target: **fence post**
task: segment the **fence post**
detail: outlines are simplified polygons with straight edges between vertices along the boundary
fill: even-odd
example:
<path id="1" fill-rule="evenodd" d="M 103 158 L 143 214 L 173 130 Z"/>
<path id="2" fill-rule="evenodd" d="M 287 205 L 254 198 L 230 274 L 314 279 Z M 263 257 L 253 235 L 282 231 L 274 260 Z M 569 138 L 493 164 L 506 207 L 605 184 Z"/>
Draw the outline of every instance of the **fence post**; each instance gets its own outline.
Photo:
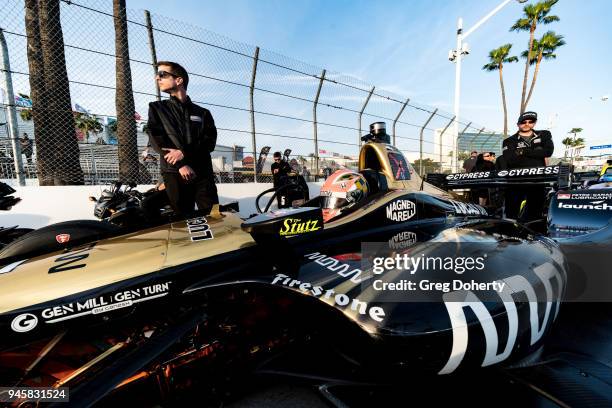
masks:
<path id="1" fill-rule="evenodd" d="M 440 160 L 440 172 L 442 172 L 442 149 L 443 145 L 442 144 L 443 136 L 446 131 L 453 122 L 457 116 L 453 115 L 449 122 L 444 128 L 440 134 L 440 152 L 439 156 Z M 451 161 L 451 168 L 452 166 L 452 159 Z M 451 170 L 452 172 L 452 167 Z"/>
<path id="2" fill-rule="evenodd" d="M 157 60 L 153 29 L 150 13 L 148 10 L 144 10 L 147 29 L 148 33 L 149 45 L 152 60 L 153 70 L 156 75 L 157 72 Z M 160 92 L 159 85 L 156 79 L 154 77 L 155 86 L 156 90 L 157 100 L 159 101 L 161 100 L 161 96 Z"/>
<path id="3" fill-rule="evenodd" d="M 419 172 L 421 177 L 423 177 L 423 134 L 424 130 L 433 118 L 439 109 L 437 107 L 431 114 L 427 120 L 421 128 L 420 133 L 420 159 Z"/>
<path id="4" fill-rule="evenodd" d="M 12 80 L 10 62 L 7 45 L 2 28 L 0 28 L 0 47 L 2 55 L 2 64 L 1 69 L 4 73 L 4 80 L 8 99 L 7 110 L 8 116 L 7 120 L 12 149 L 13 157 L 17 180 L 20 186 L 25 186 L 25 182 L 23 164 L 21 152 L 21 148 L 18 137 L 18 128 Z"/>
<path id="5" fill-rule="evenodd" d="M 375 89 L 375 86 L 373 86 L 368 95 L 366 99 L 362 108 L 359 113 L 358 124 L 359 133 L 358 136 L 358 144 L 359 148 L 361 147 L 361 143 L 362 129 L 361 124 L 363 112 L 364 112 L 369 101 Z"/>
<path id="6" fill-rule="evenodd" d="M 320 80 L 313 106 L 313 126 L 314 126 L 313 130 L 314 140 L 315 160 L 315 164 L 316 174 L 318 174 L 319 168 L 318 143 L 317 107 L 320 95 L 321 90 L 325 79 L 326 71 L 327 70 L 323 69 Z"/>
<path id="7" fill-rule="evenodd" d="M 259 54 L 260 47 L 259 49 L 258 45 L 255 50 L 250 88 L 250 107 L 251 125 L 252 143 L 254 163 L 254 182 L 257 183 L 257 163 L 258 157 L 257 157 L 256 134 L 255 120 L 254 107 L 254 91 L 256 76 Z"/>
<path id="8" fill-rule="evenodd" d="M 392 128 L 393 142 L 393 146 L 396 146 L 396 124 L 410 100 L 410 98 L 408 98 L 404 104 L 402 106 L 399 112 L 395 118 L 393 122 Z"/>

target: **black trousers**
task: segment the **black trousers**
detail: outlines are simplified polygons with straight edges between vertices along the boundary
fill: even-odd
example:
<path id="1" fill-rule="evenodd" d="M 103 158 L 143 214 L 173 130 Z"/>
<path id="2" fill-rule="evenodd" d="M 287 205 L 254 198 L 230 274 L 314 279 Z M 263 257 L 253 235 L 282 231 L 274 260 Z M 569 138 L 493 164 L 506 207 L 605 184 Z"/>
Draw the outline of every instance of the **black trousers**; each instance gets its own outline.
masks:
<path id="1" fill-rule="evenodd" d="M 505 214 L 506 218 L 518 219 L 520 210 L 520 206 L 523 200 L 527 200 L 527 207 L 521 221 L 526 222 L 541 219 L 543 212 L 543 208 L 545 201 L 545 190 L 540 186 L 527 186 L 523 187 L 510 187 L 505 190 Z"/>
<path id="2" fill-rule="evenodd" d="M 198 176 L 193 180 L 187 182 L 177 173 L 163 173 L 163 177 L 165 184 L 165 191 L 167 192 L 169 201 L 171 206 L 177 215 L 186 216 L 194 212 L 194 207 L 197 203 L 198 210 L 206 214 L 208 214 L 212 208 L 213 204 L 219 204 L 218 195 L 214 179 L 206 177 Z"/>

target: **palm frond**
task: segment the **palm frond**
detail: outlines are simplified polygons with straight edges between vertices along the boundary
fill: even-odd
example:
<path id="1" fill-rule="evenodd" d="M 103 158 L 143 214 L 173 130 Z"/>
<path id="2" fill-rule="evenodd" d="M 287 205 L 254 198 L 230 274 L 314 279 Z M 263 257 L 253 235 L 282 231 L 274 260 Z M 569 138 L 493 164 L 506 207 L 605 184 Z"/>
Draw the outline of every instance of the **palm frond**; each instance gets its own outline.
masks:
<path id="1" fill-rule="evenodd" d="M 527 31 L 530 29 L 531 25 L 531 21 L 527 18 L 521 18 L 518 20 L 511 26 L 510 31 Z"/>
<path id="2" fill-rule="evenodd" d="M 542 19 L 542 23 L 547 24 L 551 24 L 549 23 L 555 22 L 560 20 L 558 16 L 554 16 L 554 15 L 552 16 L 546 16 Z"/>
<path id="3" fill-rule="evenodd" d="M 494 71 L 499 69 L 499 64 L 497 64 L 490 62 L 492 63 L 485 64 L 482 68 L 483 70 L 490 71 Z"/>

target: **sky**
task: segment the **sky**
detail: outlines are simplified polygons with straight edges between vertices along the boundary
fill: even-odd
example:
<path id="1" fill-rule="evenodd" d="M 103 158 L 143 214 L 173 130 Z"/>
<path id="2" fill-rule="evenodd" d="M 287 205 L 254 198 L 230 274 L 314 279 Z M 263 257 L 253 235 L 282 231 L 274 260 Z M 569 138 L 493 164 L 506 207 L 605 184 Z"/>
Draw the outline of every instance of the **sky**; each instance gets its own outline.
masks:
<path id="1" fill-rule="evenodd" d="M 501 0 L 382 0 L 376 1 L 350 0 L 227 0 L 222 2 L 209 0 L 126 0 L 129 9 L 148 9 L 153 13 L 195 25 L 241 42 L 262 47 L 310 64 L 354 76 L 381 88 L 449 112 L 453 112 L 455 67 L 447 58 L 449 50 L 455 47 L 457 18 L 463 17 L 465 31 L 499 4 Z M 571 128 L 580 127 L 584 129 L 581 135 L 592 145 L 612 143 L 612 100 L 605 101 L 601 98 L 612 94 L 612 77 L 609 73 L 612 57 L 609 48 L 612 38 L 608 28 L 612 12 L 612 3 L 608 0 L 560 0 L 551 13 L 561 17 L 559 22 L 540 27 L 536 32 L 536 37 L 549 29 L 563 35 L 567 44 L 558 50 L 556 60 L 543 62 L 529 109 L 537 111 L 540 119 L 537 128 L 550 128 L 557 146 L 556 155 L 562 150 L 560 142 Z M 513 43 L 512 55 L 518 55 L 527 48 L 528 33 L 509 32 L 509 27 L 521 16 L 523 4 L 513 1 L 470 35 L 467 41 L 471 51 L 462 64 L 461 117 L 481 124 L 489 129 L 503 130 L 503 117 L 498 73 L 482 71 L 490 50 L 506 43 Z M 510 64 L 503 69 L 509 113 L 509 129 L 515 132 L 525 63 L 522 59 L 518 64 Z M 612 153 L 612 150 L 590 152 Z"/>

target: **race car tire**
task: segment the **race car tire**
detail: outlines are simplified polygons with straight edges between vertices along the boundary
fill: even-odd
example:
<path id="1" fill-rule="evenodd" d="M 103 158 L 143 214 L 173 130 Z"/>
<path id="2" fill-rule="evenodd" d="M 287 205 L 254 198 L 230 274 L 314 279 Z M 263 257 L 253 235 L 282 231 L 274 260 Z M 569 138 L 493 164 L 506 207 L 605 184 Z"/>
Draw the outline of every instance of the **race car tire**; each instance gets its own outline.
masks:
<path id="1" fill-rule="evenodd" d="M 76 220 L 57 223 L 38 229 L 23 235 L 3 248 L 0 252 L 0 264 L 5 264 L 19 260 L 58 251 L 111 236 L 120 234 L 122 230 L 119 226 L 106 222 L 91 220 Z"/>

